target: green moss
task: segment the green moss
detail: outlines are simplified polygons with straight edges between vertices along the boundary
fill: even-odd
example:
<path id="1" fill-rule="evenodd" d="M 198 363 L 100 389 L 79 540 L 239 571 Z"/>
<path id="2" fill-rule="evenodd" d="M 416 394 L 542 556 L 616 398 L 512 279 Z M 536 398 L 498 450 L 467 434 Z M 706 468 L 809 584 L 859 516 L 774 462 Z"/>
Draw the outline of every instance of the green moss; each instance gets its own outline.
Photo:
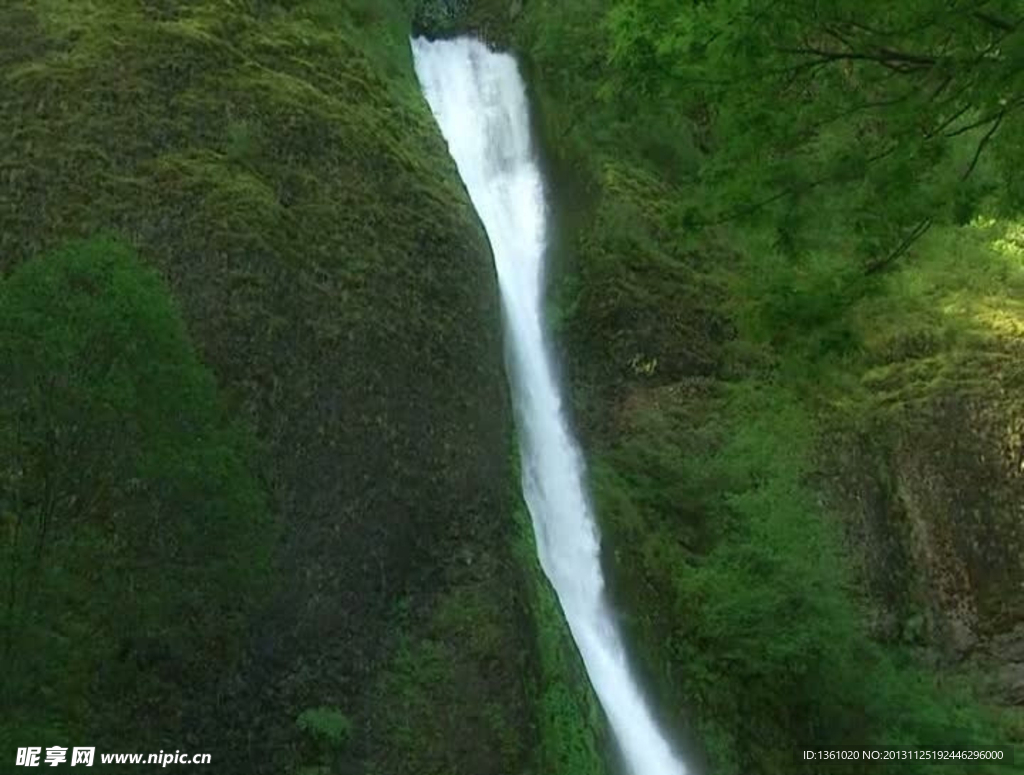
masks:
<path id="1" fill-rule="evenodd" d="M 247 620 L 261 608 L 273 587 L 269 558 L 277 535 L 260 484 L 254 475 L 247 434 L 228 420 L 210 372 L 200 362 L 166 286 L 124 244 L 98 238 L 25 263 L 0 284 L 0 349 L 10 368 L 0 381 L 0 438 L 7 453 L 0 467 L 0 514 L 5 525 L 0 550 L 5 602 L 0 615 L 0 651 L 14 672 L 0 691 L 0 737 L 6 745 L 49 728 L 51 734 L 87 737 L 112 748 L 124 734 L 167 745 L 180 730 L 167 721 L 190 713 L 222 672 L 236 669 L 243 650 Z"/>
<path id="2" fill-rule="evenodd" d="M 423 34 L 433 38 L 451 36 L 469 32 L 496 46 L 507 48 L 514 34 L 516 20 L 522 15 L 524 3 L 520 0 L 416 0 L 414 4 L 413 27 L 416 34 Z"/>
<path id="3" fill-rule="evenodd" d="M 920 707 L 899 734 L 921 734 L 942 715 L 926 683 L 939 679 L 887 646 L 886 619 L 897 609 L 905 619 L 931 609 L 916 627 L 918 640 L 937 645 L 947 637 L 939 612 L 966 611 L 993 631 L 1015 619 L 1018 597 L 1010 580 L 1023 578 L 1015 547 L 1021 543 L 1013 524 L 1020 479 L 1011 469 L 1019 414 L 1020 228 L 1010 223 L 933 230 L 894 270 L 872 278 L 852 267 L 842 238 L 813 254 L 788 247 L 783 233 L 736 222 L 696 229 L 702 173 L 716 161 L 705 132 L 712 116 L 685 115 L 639 88 L 614 91 L 605 0 L 567 4 L 540 0 L 526 4 L 509 37 L 527 72 L 557 219 L 551 301 L 599 505 L 610 575 L 648 684 L 674 729 L 689 733 L 691 758 L 706 753 L 714 770 L 788 771 L 793 764 L 781 754 L 814 733 L 851 725 L 853 737 L 886 728 L 892 707 Z M 852 697 L 862 676 L 876 673 L 889 694 L 859 717 L 807 677 L 808 671 L 846 675 Z M 772 626 L 793 615 L 786 606 L 809 606 L 834 632 Z M 976 703 L 964 701 L 964 718 L 985 718 Z M 834 231 L 832 212 L 822 207 L 821 227 Z M 803 576 L 818 579 L 814 592 L 800 588 Z M 746 670 L 754 672 L 728 690 L 722 687 Z M 898 605 L 880 592 L 899 589 Z"/>
<path id="4" fill-rule="evenodd" d="M 7 127 L 0 140 L 0 270 L 7 275 L 38 252 L 98 229 L 114 229 L 130 241 L 169 285 L 202 359 L 211 367 L 231 412 L 256 430 L 261 478 L 285 530 L 275 559 L 280 592 L 250 625 L 243 664 L 209 690 L 218 700 L 167 721 L 181 740 L 202 738 L 223 772 L 286 771 L 302 761 L 305 742 L 292 721 L 308 707 L 342 707 L 359 731 L 346 755 L 360 762 L 391 761 L 395 754 L 372 746 L 388 739 L 407 754 L 403 768 L 418 759 L 400 740 L 430 740 L 425 758 L 471 772 L 504 772 L 527 754 L 530 715 L 516 698 L 523 694 L 515 628 L 499 618 L 519 579 L 509 571 L 511 521 L 504 490 L 509 417 L 506 408 L 495 281 L 487 243 L 414 77 L 407 37 L 410 17 L 405 3 L 114 0 L 108 3 L 24 2 L 0 8 L 0 81 Z M 457 725 L 424 710 L 400 722 L 403 707 L 373 690 L 422 663 L 446 673 L 465 694 L 449 694 Z M 394 621 L 394 600 L 420 594 L 447 603 L 432 616 Z M 394 692 L 413 703 L 435 690 L 412 680 Z M 473 574 L 451 571 L 451 557 L 481 557 Z M 398 641 L 409 655 L 392 668 Z"/>
<path id="5" fill-rule="evenodd" d="M 605 718 L 594 694 L 556 597 L 539 564 L 529 516 L 523 506 L 516 511 L 518 531 L 515 557 L 527 577 L 528 604 L 537 668 L 532 689 L 539 728 L 539 750 L 536 755 L 534 773 L 559 772 L 572 775 L 609 773 L 612 749 Z"/>
<path id="6" fill-rule="evenodd" d="M 391 654 L 367 704 L 373 710 L 369 746 L 374 752 L 367 772 L 419 772 L 425 767 L 453 773 L 563 772 L 572 775 L 600 775 L 609 771 L 611 747 L 604 719 L 556 599 L 540 567 L 528 515 L 522 506 L 516 508 L 511 563 L 497 566 L 497 557 L 475 552 L 462 552 L 448 568 L 450 579 L 442 595 L 423 594 L 407 597 L 399 608 L 395 631 L 402 634 L 391 646 Z"/>
<path id="7" fill-rule="evenodd" d="M 523 615 L 515 571 L 493 556 L 475 551 L 458 556 L 449 568 L 449 580 L 442 592 L 414 595 L 403 601 L 393 632 L 400 633 L 389 649 L 390 655 L 367 702 L 371 753 L 367 771 L 373 773 L 410 773 L 428 770 L 460 774 L 522 772 L 532 753 L 531 716 L 522 676 L 531 669 L 522 635 Z"/>

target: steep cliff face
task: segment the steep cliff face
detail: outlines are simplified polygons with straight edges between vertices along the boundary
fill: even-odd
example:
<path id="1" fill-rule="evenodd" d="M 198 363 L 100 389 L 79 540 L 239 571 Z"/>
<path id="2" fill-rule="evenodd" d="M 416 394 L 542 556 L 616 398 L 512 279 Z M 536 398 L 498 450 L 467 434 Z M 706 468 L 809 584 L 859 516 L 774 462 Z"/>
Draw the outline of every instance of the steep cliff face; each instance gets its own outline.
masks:
<path id="1" fill-rule="evenodd" d="M 407 40 L 409 19 L 400 3 L 122 2 L 101 3 L 6 3 L 0 13 L 0 106 L 0 265 L 5 273 L 72 237 L 115 231 L 168 281 L 202 357 L 211 368 L 234 414 L 252 426 L 261 446 L 259 473 L 283 531 L 265 614 L 250 623 L 250 649 L 211 691 L 217 698 L 188 721 L 167 712 L 163 740 L 176 736 L 214 754 L 219 771 L 280 772 L 315 757 L 293 722 L 305 708 L 340 708 L 354 724 L 344 761 L 381 763 L 404 750 L 404 766 L 469 774 L 518 772 L 533 754 L 535 651 L 527 612 L 529 577 L 511 553 L 520 539 L 512 517 L 511 429 L 502 368 L 497 294 L 487 244 L 414 80 Z"/>
<path id="2" fill-rule="evenodd" d="M 1021 619 L 1021 492 L 1019 445 L 1013 441 L 1020 424 L 1020 407 L 1002 397 L 966 395 L 955 391 L 899 413 L 889 428 L 877 427 L 871 437 L 852 440 L 852 449 L 837 456 L 844 473 L 835 472 L 837 486 L 846 493 L 857 546 L 867 556 L 864 565 L 876 593 L 894 619 L 878 622 L 888 636 L 913 637 L 925 636 L 959 656 L 968 653 L 984 640 L 1013 628 Z"/>
<path id="3" fill-rule="evenodd" d="M 922 335 L 913 309 L 902 327 L 876 318 L 870 343 L 872 363 L 861 373 L 854 412 L 837 414 L 847 431 L 837 432 L 831 452 L 823 456 L 829 490 L 839 495 L 836 507 L 849 518 L 853 548 L 860 558 L 876 606 L 876 627 L 884 637 L 936 645 L 950 660 L 970 656 L 996 661 L 996 690 L 1016 703 L 1021 697 L 1019 640 L 1024 586 L 1021 443 L 1024 410 L 1019 399 L 1021 332 L 1014 292 L 1020 281 L 1012 232 L 972 228 L 958 239 L 972 247 L 971 260 L 1010 267 L 1010 274 L 979 283 L 962 274 L 955 283 L 932 276 L 930 333 Z M 918 271 L 920 281 L 935 270 L 926 266 Z M 928 256 L 941 267 L 943 257 Z"/>

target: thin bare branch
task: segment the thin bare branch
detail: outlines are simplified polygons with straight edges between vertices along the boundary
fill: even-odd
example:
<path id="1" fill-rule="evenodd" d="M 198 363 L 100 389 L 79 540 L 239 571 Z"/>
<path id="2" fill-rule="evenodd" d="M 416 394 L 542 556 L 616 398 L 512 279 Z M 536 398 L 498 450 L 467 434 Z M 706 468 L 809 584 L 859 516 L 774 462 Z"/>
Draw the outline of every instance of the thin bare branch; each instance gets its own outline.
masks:
<path id="1" fill-rule="evenodd" d="M 991 26 L 1006 32 L 1013 32 L 1021 25 L 1021 19 L 1010 21 L 981 10 L 977 10 L 972 13 L 973 17 Z"/>
<path id="2" fill-rule="evenodd" d="M 978 144 L 970 164 L 964 173 L 961 179 L 965 180 L 972 174 L 986 146 L 996 132 L 999 128 L 1006 114 L 1005 109 L 998 117 L 991 127 L 981 139 Z"/>
<path id="3" fill-rule="evenodd" d="M 870 265 L 865 271 L 865 275 L 871 275 L 879 273 L 891 266 L 894 262 L 908 251 L 913 244 L 923 236 L 931 227 L 933 222 L 931 217 L 926 217 L 920 221 L 894 250 L 884 258 Z"/>

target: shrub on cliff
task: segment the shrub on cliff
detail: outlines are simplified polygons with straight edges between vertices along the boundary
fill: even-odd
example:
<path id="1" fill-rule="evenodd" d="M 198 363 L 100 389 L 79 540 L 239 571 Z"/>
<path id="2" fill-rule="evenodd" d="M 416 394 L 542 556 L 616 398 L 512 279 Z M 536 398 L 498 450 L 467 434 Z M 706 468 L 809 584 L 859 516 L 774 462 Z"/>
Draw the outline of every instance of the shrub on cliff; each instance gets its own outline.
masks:
<path id="1" fill-rule="evenodd" d="M 0 611 L 0 653 L 9 673 L 0 690 L 4 719 L 18 719 L 16 727 L 0 730 L 12 745 L 31 743 L 31 734 L 49 734 L 43 742 L 63 745 L 88 742 L 81 735 L 115 734 L 123 746 L 128 729 L 154 744 L 183 744 L 172 727 L 213 678 L 211 665 L 229 663 L 238 648 L 244 620 L 261 594 L 272 536 L 263 497 L 246 459 L 246 442 L 222 411 L 213 377 L 197 356 L 165 285 L 127 247 L 109 239 L 95 239 L 24 263 L 0 285 L 0 396 L 0 575 L 3 584 Z"/>

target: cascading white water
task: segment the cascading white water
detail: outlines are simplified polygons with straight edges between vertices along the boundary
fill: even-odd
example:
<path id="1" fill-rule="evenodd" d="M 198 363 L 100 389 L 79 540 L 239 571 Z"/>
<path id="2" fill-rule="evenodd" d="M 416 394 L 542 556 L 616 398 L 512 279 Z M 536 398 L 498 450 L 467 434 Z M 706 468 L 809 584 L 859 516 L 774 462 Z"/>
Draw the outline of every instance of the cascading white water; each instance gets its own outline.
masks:
<path id="1" fill-rule="evenodd" d="M 519 432 L 523 493 L 532 518 L 541 565 L 553 585 L 599 701 L 603 707 L 632 775 L 683 775 L 687 772 L 658 728 L 630 670 L 621 639 L 605 598 L 597 531 L 584 488 L 582 459 L 566 422 L 544 335 L 542 271 L 546 247 L 546 210 L 542 178 L 532 150 L 525 88 L 513 57 L 494 52 L 478 41 L 466 38 L 449 41 L 413 40 L 416 73 L 489 238 L 494 255 L 507 328 L 510 378 Z"/>

